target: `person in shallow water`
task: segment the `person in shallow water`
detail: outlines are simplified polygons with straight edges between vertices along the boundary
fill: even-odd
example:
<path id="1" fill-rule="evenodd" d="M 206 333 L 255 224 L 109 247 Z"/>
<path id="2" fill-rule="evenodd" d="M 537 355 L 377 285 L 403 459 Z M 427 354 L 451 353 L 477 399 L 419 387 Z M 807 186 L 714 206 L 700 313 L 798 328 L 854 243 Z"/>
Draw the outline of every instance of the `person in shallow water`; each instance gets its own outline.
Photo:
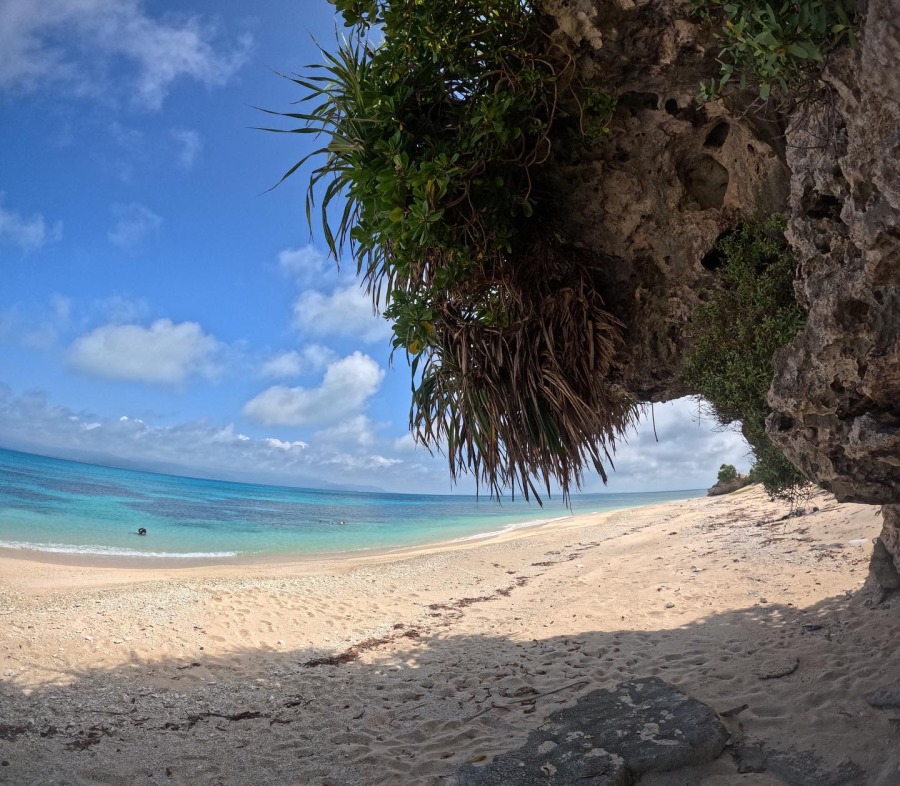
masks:
<path id="1" fill-rule="evenodd" d="M 138 529 L 137 534 L 141 536 L 145 536 L 147 533 L 147 529 L 142 527 Z"/>

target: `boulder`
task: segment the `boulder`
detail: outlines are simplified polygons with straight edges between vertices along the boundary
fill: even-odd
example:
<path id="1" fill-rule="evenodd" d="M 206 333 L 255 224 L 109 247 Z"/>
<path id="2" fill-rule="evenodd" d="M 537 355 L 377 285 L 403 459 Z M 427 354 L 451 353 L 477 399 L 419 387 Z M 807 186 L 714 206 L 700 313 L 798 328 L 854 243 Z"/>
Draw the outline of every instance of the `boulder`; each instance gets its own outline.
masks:
<path id="1" fill-rule="evenodd" d="M 719 481 L 707 490 L 707 496 L 716 496 L 731 493 L 747 486 L 751 483 L 748 475 L 740 475 L 728 481 Z"/>
<path id="2" fill-rule="evenodd" d="M 629 784 L 646 772 L 665 772 L 715 759 L 722 752 L 728 735 L 715 713 L 708 706 L 686 695 L 673 686 L 655 676 L 621 683 L 611 690 L 597 689 L 581 697 L 574 706 L 552 713 L 541 726 L 530 733 L 525 744 L 517 750 L 498 756 L 485 766 L 467 765 L 458 772 L 458 786 L 561 786 L 582 783 L 598 786 L 615 786 Z"/>

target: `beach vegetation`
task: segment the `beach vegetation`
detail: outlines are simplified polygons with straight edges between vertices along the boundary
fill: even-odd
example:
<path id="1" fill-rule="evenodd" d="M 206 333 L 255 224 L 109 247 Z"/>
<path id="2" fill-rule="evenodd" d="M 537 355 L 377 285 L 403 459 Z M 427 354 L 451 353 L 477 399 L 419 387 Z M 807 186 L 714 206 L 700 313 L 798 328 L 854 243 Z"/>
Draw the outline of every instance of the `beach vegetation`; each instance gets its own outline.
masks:
<path id="1" fill-rule="evenodd" d="M 743 90 L 751 87 L 758 90 L 760 99 L 767 100 L 772 96 L 787 97 L 820 73 L 830 52 L 842 44 L 855 42 L 855 0 L 747 0 L 738 3 L 728 0 L 693 0 L 695 12 L 715 25 L 715 37 L 720 47 L 717 59 L 721 67 L 718 76 L 701 84 L 701 98 L 708 101 L 717 98 L 727 89 L 737 87 Z"/>
<path id="2" fill-rule="evenodd" d="M 738 475 L 737 470 L 733 465 L 727 464 L 722 464 L 717 475 L 717 481 L 720 483 L 726 483 L 735 480 Z"/>
<path id="3" fill-rule="evenodd" d="M 796 300 L 793 288 L 795 261 L 784 237 L 785 221 L 784 216 L 774 216 L 767 219 L 746 223 L 720 240 L 716 248 L 722 265 L 717 271 L 722 285 L 693 313 L 689 332 L 692 348 L 686 358 L 684 378 L 708 404 L 713 416 L 724 426 L 739 422 L 754 458 L 751 480 L 762 483 L 771 496 L 791 497 L 807 480 L 765 433 L 765 419 L 771 413 L 766 396 L 775 374 L 773 357 L 776 350 L 788 343 L 805 323 L 806 315 Z"/>
<path id="4" fill-rule="evenodd" d="M 616 439 L 635 420 L 636 402 L 608 379 L 621 340 L 621 323 L 607 311 L 595 276 L 599 263 L 591 252 L 569 245 L 558 230 L 543 176 L 556 148 L 606 132 L 616 101 L 578 81 L 573 54 L 551 40 L 543 28 L 538 0 L 332 0 L 347 27 L 334 52 L 323 50 L 324 62 L 287 77 L 304 92 L 296 112 L 275 112 L 294 126 L 269 130 L 318 136 L 324 144 L 288 169 L 285 179 L 313 159 L 306 200 L 307 221 L 320 221 L 330 253 L 337 259 L 348 252 L 376 304 L 387 303 L 384 314 L 393 323 L 393 351 L 408 355 L 412 370 L 411 428 L 422 444 L 446 452 L 453 480 L 466 471 L 493 493 L 521 489 L 527 498 L 557 482 L 566 496 L 588 468 L 604 477 Z"/>

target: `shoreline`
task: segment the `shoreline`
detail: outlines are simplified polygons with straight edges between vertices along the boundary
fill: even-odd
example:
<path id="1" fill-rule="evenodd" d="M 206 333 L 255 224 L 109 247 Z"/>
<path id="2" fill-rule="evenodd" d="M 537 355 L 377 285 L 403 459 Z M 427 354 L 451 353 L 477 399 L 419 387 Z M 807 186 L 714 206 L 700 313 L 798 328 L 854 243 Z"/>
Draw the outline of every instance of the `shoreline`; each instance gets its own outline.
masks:
<path id="1" fill-rule="evenodd" d="M 240 553 L 227 557 L 181 557 L 110 554 L 87 552 L 69 552 L 0 546 L 0 568 L 5 559 L 19 562 L 88 568 L 134 570 L 159 570 L 172 571 L 208 568 L 277 565 L 303 565 L 320 562 L 377 560 L 386 557 L 402 557 L 490 542 L 555 526 L 575 526 L 593 524 L 595 518 L 633 510 L 643 510 L 704 497 L 693 497 L 685 499 L 575 514 L 506 525 L 501 529 L 417 545 L 355 549 L 340 552 Z"/>
<path id="2" fill-rule="evenodd" d="M 579 517 L 487 539 L 355 558 L 159 569 L 77 566 L 0 558 L 0 700 L 4 709 L 0 783 L 104 782 L 143 786 L 161 783 L 281 786 L 298 780 L 318 786 L 389 784 L 449 786 L 459 766 L 517 748 L 545 717 L 595 688 L 612 688 L 624 680 L 655 675 L 720 713 L 745 705 L 739 716 L 722 717 L 734 743 L 715 761 L 673 774 L 645 775 L 641 786 L 808 783 L 892 786 L 900 773 L 900 755 L 890 711 L 868 704 L 865 697 L 900 678 L 900 608 L 868 607 L 862 589 L 879 520 L 875 506 L 840 504 L 820 492 L 812 501 L 817 511 L 782 521 L 786 508 L 756 489 L 731 495 L 692 499 Z"/>

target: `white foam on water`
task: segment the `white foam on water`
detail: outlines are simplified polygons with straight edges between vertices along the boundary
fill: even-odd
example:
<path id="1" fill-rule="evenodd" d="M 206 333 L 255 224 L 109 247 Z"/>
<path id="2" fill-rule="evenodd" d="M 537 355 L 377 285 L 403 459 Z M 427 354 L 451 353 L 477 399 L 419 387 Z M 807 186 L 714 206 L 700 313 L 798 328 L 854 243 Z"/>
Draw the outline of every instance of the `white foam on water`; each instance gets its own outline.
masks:
<path id="1" fill-rule="evenodd" d="M 557 517 L 533 520 L 528 520 L 516 523 L 510 524 L 498 530 L 491 530 L 466 536 L 460 537 L 444 542 L 451 543 L 462 542 L 493 537 L 515 531 L 521 529 L 539 526 L 571 518 L 571 514 Z"/>
<path id="2" fill-rule="evenodd" d="M 233 557 L 238 556 L 238 552 L 231 551 L 213 552 L 147 552 L 124 548 L 100 546 L 76 546 L 64 544 L 48 543 L 38 543 L 0 540 L 0 548 L 51 553 L 132 557 L 145 558 L 186 559 L 207 559 Z"/>

